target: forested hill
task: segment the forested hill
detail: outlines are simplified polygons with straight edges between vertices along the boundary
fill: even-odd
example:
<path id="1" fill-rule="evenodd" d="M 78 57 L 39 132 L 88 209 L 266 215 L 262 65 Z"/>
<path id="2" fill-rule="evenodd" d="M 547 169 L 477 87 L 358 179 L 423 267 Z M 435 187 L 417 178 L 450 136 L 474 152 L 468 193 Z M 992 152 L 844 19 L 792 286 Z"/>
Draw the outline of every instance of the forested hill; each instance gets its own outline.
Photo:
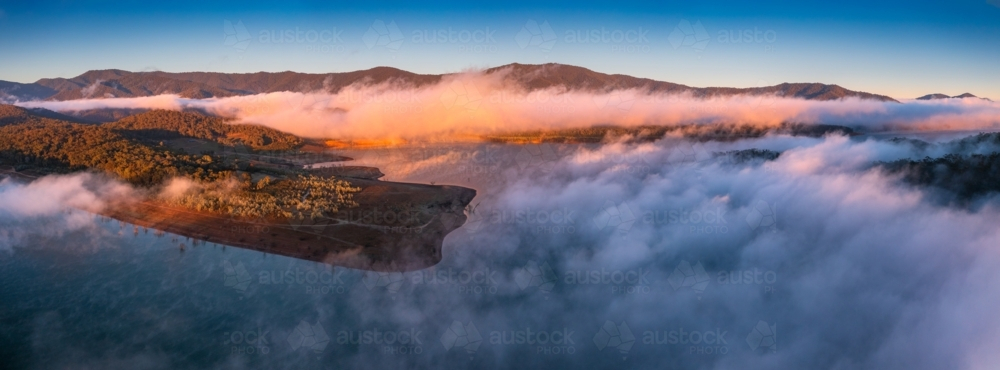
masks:
<path id="1" fill-rule="evenodd" d="M 342 207 L 355 205 L 350 195 L 360 190 L 345 181 L 330 176 L 316 176 L 304 170 L 285 170 L 247 166 L 254 156 L 215 156 L 210 150 L 200 154 L 187 154 L 182 144 L 192 144 L 203 147 L 211 141 L 222 144 L 249 145 L 252 150 L 282 150 L 294 154 L 302 139 L 261 126 L 228 124 L 221 119 L 188 112 L 152 111 L 108 124 L 81 124 L 41 116 L 22 108 L 0 105 L 0 134 L 0 167 L 42 175 L 83 171 L 99 172 L 140 187 L 155 189 L 174 178 L 185 178 L 200 184 L 179 197 L 161 200 L 196 210 L 240 217 L 309 218 L 328 217 Z"/>
<path id="2" fill-rule="evenodd" d="M 38 173 L 63 173 L 85 170 L 96 170 L 136 185 L 145 186 L 157 185 L 170 178 L 183 175 L 206 180 L 221 178 L 227 170 L 208 158 L 204 158 L 175 153 L 163 148 L 152 147 L 125 137 L 109 127 L 98 125 L 76 123 L 39 116 L 21 108 L 4 105 L 0 105 L 0 121 L 9 123 L 0 127 L 0 164 L 9 165 L 18 170 L 31 169 Z"/>
<path id="3" fill-rule="evenodd" d="M 902 180 L 914 185 L 929 186 L 941 190 L 935 195 L 937 200 L 949 203 L 966 203 L 982 196 L 1000 193 L 1000 151 L 1000 133 L 984 133 L 941 144 L 953 153 L 938 158 L 906 159 L 889 162 L 875 163 L 888 173 L 900 176 Z M 918 142 L 917 146 L 928 146 L 932 144 Z"/>
<path id="4" fill-rule="evenodd" d="M 299 137 L 263 126 L 248 124 L 235 124 L 229 119 L 205 115 L 193 112 L 184 112 L 165 110 L 154 110 L 124 118 L 104 125 L 131 137 L 160 140 L 186 137 L 210 140 L 226 146 L 245 145 L 257 150 L 292 150 L 303 142 Z"/>

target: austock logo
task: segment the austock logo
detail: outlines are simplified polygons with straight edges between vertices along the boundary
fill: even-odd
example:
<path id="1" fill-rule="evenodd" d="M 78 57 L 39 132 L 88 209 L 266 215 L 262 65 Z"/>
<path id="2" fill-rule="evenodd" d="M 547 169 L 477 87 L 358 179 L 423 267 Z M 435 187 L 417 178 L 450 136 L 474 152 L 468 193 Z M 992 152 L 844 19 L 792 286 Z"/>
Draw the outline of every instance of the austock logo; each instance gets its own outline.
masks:
<path id="1" fill-rule="evenodd" d="M 634 29 L 609 29 L 602 27 L 598 29 L 588 29 L 568 30 L 564 33 L 564 37 L 563 41 L 568 44 L 587 44 L 610 45 L 610 51 L 617 53 L 647 53 L 651 51 L 648 37 L 649 29 L 645 29 L 641 27 Z"/>
<path id="2" fill-rule="evenodd" d="M 253 39 L 241 20 L 234 24 L 228 20 L 224 20 L 224 40 L 223 45 L 232 47 L 238 51 L 242 52 L 246 50 L 252 40 Z"/>
<path id="3" fill-rule="evenodd" d="M 690 288 L 699 294 L 703 293 L 709 284 L 711 279 L 700 262 L 692 266 L 688 261 L 684 260 L 677 266 L 668 278 L 668 281 L 675 291 L 684 288 Z"/>
<path id="4" fill-rule="evenodd" d="M 285 95 L 285 104 L 291 109 L 296 109 L 308 112 L 322 112 L 331 107 L 332 98 L 329 94 L 307 93 L 294 93 Z M 342 99 L 348 99 L 349 93 L 337 94 L 338 102 Z M 303 153 L 308 155 L 311 153 Z"/>
<path id="5" fill-rule="evenodd" d="M 493 210 L 488 213 L 488 222 L 495 224 L 507 224 L 526 225 L 531 227 L 531 231 L 536 234 L 572 234 L 576 232 L 576 216 L 575 212 L 567 208 L 552 210 L 537 210 L 529 208 L 527 209 L 513 211 L 499 210 Z"/>
<path id="6" fill-rule="evenodd" d="M 261 44 L 303 44 L 307 45 L 305 50 L 311 52 L 345 52 L 344 42 L 342 38 L 343 30 L 335 28 L 318 30 L 314 29 L 301 29 L 297 27 L 293 29 L 279 29 L 262 30 L 258 32 L 257 42 Z M 224 39 L 223 44 L 233 48 L 240 52 L 245 51 L 253 40 L 253 36 L 241 20 L 234 23 L 229 20 L 224 20 L 223 29 Z"/>
<path id="7" fill-rule="evenodd" d="M 536 47 L 545 52 L 551 51 L 555 44 L 558 38 L 549 23 L 546 20 L 539 24 L 534 20 L 530 18 L 515 36 L 515 41 L 521 49 L 525 49 L 529 47 Z"/>
<path id="8" fill-rule="evenodd" d="M 463 270 L 457 270 L 450 268 L 438 269 L 433 267 L 427 270 L 414 272 L 409 276 L 412 284 L 417 285 L 442 285 L 455 287 L 460 294 L 497 294 L 499 282 L 496 279 L 499 272 L 489 269 Z"/>
<path id="9" fill-rule="evenodd" d="M 687 163 L 696 163 L 710 159 L 712 156 L 705 148 L 702 144 L 697 143 L 693 143 L 686 141 L 682 141 L 671 147 L 670 152 L 666 158 L 667 162 L 676 164 Z"/>
<path id="10" fill-rule="evenodd" d="M 332 267 L 328 269 L 324 268 L 317 272 L 311 269 L 296 269 L 261 271 L 258 274 L 259 278 L 258 283 L 262 285 L 296 285 L 305 287 L 306 294 L 346 294 L 346 285 L 343 279 L 344 270 Z"/>
<path id="11" fill-rule="evenodd" d="M 671 46 L 675 49 L 682 47 L 688 47 L 698 52 L 704 51 L 712 39 L 708 32 L 701 22 L 697 21 L 692 24 L 689 20 L 682 19 L 669 35 L 668 40 Z M 772 44 L 777 41 L 777 33 L 773 30 L 764 30 L 754 27 L 753 29 L 723 30 L 718 30 L 716 41 L 721 44 L 766 44 L 764 50 L 769 51 L 774 51 Z"/>
<path id="12" fill-rule="evenodd" d="M 592 99 L 593 101 L 599 109 L 612 109 L 622 113 L 626 113 L 630 111 L 636 100 L 635 95 L 616 90 L 608 94 L 602 94 L 594 95 Z"/>
<path id="13" fill-rule="evenodd" d="M 381 20 L 377 19 L 372 24 L 361 39 L 369 50 L 375 47 L 383 47 L 391 51 L 398 51 L 402 45 L 404 37 L 396 23 L 392 21 L 388 24 Z"/>
<path id="14" fill-rule="evenodd" d="M 454 348 L 463 349 L 470 357 L 475 354 L 484 342 L 494 345 L 530 346 L 532 351 L 536 354 L 555 355 L 564 355 L 576 353 L 574 336 L 575 332 L 565 328 L 558 330 L 533 330 L 530 326 L 523 329 L 505 330 L 497 330 L 491 331 L 484 337 L 479 330 L 471 321 L 466 323 L 454 320 L 443 333 L 440 340 L 446 351 L 450 351 Z"/>
<path id="15" fill-rule="evenodd" d="M 637 156 L 623 153 L 605 152 L 592 152 L 584 151 L 575 155 L 576 159 L 583 162 L 588 163 L 598 164 L 606 168 L 604 172 L 609 173 L 613 173 L 631 176 L 643 177 L 653 173 L 656 168 L 641 156 Z"/>
<path id="16" fill-rule="evenodd" d="M 270 345 L 267 339 L 269 332 L 258 328 L 254 330 L 225 332 L 223 344 L 230 347 L 230 354 L 263 355 L 270 353 Z"/>
<path id="17" fill-rule="evenodd" d="M 724 355 L 730 352 L 726 338 L 728 331 L 724 331 L 719 328 L 712 330 L 689 330 L 682 327 L 674 330 L 662 330 L 646 331 L 642 333 L 642 343 L 645 345 L 674 345 L 681 346 L 685 354 L 692 355 Z"/>
<path id="18" fill-rule="evenodd" d="M 760 319 L 758 322 L 747 336 L 746 341 L 752 350 L 755 351 L 759 350 L 766 351 L 775 352 L 777 348 L 776 341 L 776 324 L 770 324 Z"/>
<path id="19" fill-rule="evenodd" d="M 301 349 L 311 350 L 315 353 L 322 353 L 330 341 L 329 337 L 318 321 L 314 324 L 310 324 L 306 321 L 302 320 L 289 336 L 287 340 L 293 351 Z"/>
<path id="20" fill-rule="evenodd" d="M 224 282 L 224 286 L 232 288 L 240 292 L 245 292 L 252 281 L 252 277 L 248 272 L 242 262 L 238 262 L 234 267 L 228 260 L 224 260 L 223 265 L 225 278 Z"/>
<path id="21" fill-rule="evenodd" d="M 306 294 L 346 294 L 346 286 L 342 278 L 343 270 L 331 269 L 314 270 L 294 268 L 295 269 L 259 271 L 258 276 L 258 285 L 293 285 L 304 286 Z M 246 268 L 242 261 L 233 266 L 230 261 L 224 260 L 223 265 L 225 278 L 224 285 L 244 294 L 254 280 L 253 276 Z"/>
<path id="22" fill-rule="evenodd" d="M 384 288 L 394 298 L 406 280 L 403 273 L 392 265 L 379 264 L 375 271 L 366 271 L 362 279 L 363 285 L 370 291 L 377 289 Z"/>
<path id="23" fill-rule="evenodd" d="M 757 285 L 762 287 L 764 293 L 775 293 L 774 285 L 777 281 L 777 272 L 770 270 L 761 270 L 757 268 L 752 269 L 724 271 L 718 271 L 717 283 L 720 285 Z"/>
<path id="24" fill-rule="evenodd" d="M 494 206 L 497 200 L 488 197 L 480 202 L 465 208 L 469 218 L 463 228 L 466 232 L 475 234 L 487 228 L 491 225 L 513 225 L 519 227 L 528 227 L 533 234 L 573 234 L 577 232 L 577 212 L 568 208 L 554 209 L 538 209 L 528 208 L 511 210 Z"/>
<path id="25" fill-rule="evenodd" d="M 454 170 L 460 178 L 464 176 L 469 181 L 472 177 L 481 178 L 494 183 L 500 183 L 504 180 L 502 174 L 502 154 L 498 148 L 494 146 L 486 146 L 465 155 L 464 155 L 457 168 L 448 168 Z"/>
<path id="26" fill-rule="evenodd" d="M 440 100 L 446 109 L 453 109 L 471 112 L 478 109 L 483 99 L 483 96 L 475 85 L 471 82 L 453 81 L 441 95 Z"/>
<path id="27" fill-rule="evenodd" d="M 758 231 L 769 231 L 773 232 L 777 230 L 776 203 L 770 204 L 762 200 L 757 200 L 751 207 L 745 219 L 751 230 Z"/>
<path id="28" fill-rule="evenodd" d="M 683 259 L 670 275 L 668 281 L 675 291 L 685 288 L 689 288 L 701 295 L 713 280 L 700 261 L 693 264 Z M 777 272 L 770 270 L 755 269 L 719 271 L 716 274 L 716 283 L 721 286 L 726 285 L 755 285 L 763 287 L 763 293 L 774 293 L 774 285 L 777 280 Z"/>
<path id="29" fill-rule="evenodd" d="M 567 285 L 598 285 L 611 286 L 611 293 L 624 294 L 651 293 L 650 280 L 648 276 L 651 271 L 646 269 L 641 268 L 632 270 L 607 270 L 602 268 L 598 270 L 571 270 L 565 272 L 563 282 Z"/>
<path id="30" fill-rule="evenodd" d="M 377 328 L 356 331 L 342 330 L 336 333 L 335 337 L 335 341 L 338 345 L 351 346 L 374 346 L 381 355 L 398 355 L 421 354 L 423 350 L 422 342 L 421 338 L 422 332 L 415 329 L 403 330 L 381 330 Z"/>
<path id="31" fill-rule="evenodd" d="M 671 330 L 649 330 L 642 332 L 641 338 L 637 338 L 630 327 L 623 320 L 619 325 L 609 319 L 598 331 L 593 340 L 600 352 L 606 348 L 618 350 L 624 360 L 635 344 L 640 343 L 644 345 L 674 345 L 681 346 L 686 354 L 709 355 L 729 354 L 728 342 L 726 338 L 728 331 L 724 331 L 719 328 L 701 331 L 696 330 L 692 331 L 682 328 Z"/>
<path id="32" fill-rule="evenodd" d="M 647 211 L 643 213 L 643 222 L 647 224 L 658 225 L 678 225 L 689 232 L 697 234 L 724 234 L 729 232 L 729 228 L 727 218 L 727 209 L 721 206 L 714 209 L 689 209 L 685 208 Z"/>
<path id="33" fill-rule="evenodd" d="M 558 279 L 558 277 L 549 265 L 547 261 L 540 265 L 533 261 L 529 261 L 524 267 L 514 272 L 514 280 L 521 290 L 525 290 L 532 287 L 536 287 L 540 292 L 548 293 L 552 291 Z"/>
<path id="34" fill-rule="evenodd" d="M 542 144 L 538 145 L 525 145 L 520 148 L 514 158 L 516 164 L 521 171 L 527 171 L 531 169 L 537 170 L 546 173 L 551 172 L 556 162 L 559 158 L 558 154 L 554 145 L 548 144 Z"/>
<path id="35" fill-rule="evenodd" d="M 755 26 L 753 29 L 729 30 L 719 30 L 717 38 L 717 42 L 721 44 L 774 44 L 777 40 L 777 32 L 773 30 L 762 30 Z M 765 51 L 773 51 L 773 45 L 765 45 Z"/>
<path id="36" fill-rule="evenodd" d="M 629 232 L 637 219 L 634 213 L 627 203 L 623 202 L 617 205 L 613 202 L 609 200 L 604 205 L 594 221 L 595 226 L 600 230 L 607 228 L 616 230 L 620 234 L 625 234 Z"/>
<path id="37" fill-rule="evenodd" d="M 613 321 L 607 320 L 594 336 L 593 341 L 600 352 L 606 348 L 615 349 L 622 355 L 623 360 L 627 358 L 627 355 L 635 343 L 636 338 L 627 324 L 624 320 L 619 324 L 615 324 Z"/>
<path id="38" fill-rule="evenodd" d="M 394 232 L 403 229 L 415 229 L 410 232 L 416 232 L 422 229 L 424 222 L 421 221 L 422 212 L 412 209 L 400 209 L 384 208 L 376 206 L 371 208 L 351 208 L 343 210 L 339 212 L 337 221 L 355 224 L 362 224 L 385 231 Z"/>
<path id="39" fill-rule="evenodd" d="M 445 331 L 441 336 L 440 340 L 446 351 L 450 351 L 453 348 L 459 348 L 464 349 L 470 355 L 475 354 L 482 343 L 483 338 L 476 327 L 472 322 L 465 323 L 455 320 Z"/>
<path id="40" fill-rule="evenodd" d="M 671 46 L 675 49 L 682 47 L 689 47 L 698 52 L 704 51 L 711 39 L 711 38 L 706 30 L 700 21 L 691 24 L 688 20 L 682 19 L 669 35 L 668 40 Z"/>
<path id="41" fill-rule="evenodd" d="M 489 331 L 488 340 L 491 345 L 507 345 L 522 346 L 527 345 L 531 347 L 535 354 L 556 355 L 571 355 L 576 353 L 575 342 L 574 338 L 575 332 L 565 328 L 557 330 L 533 330 L 530 326 L 523 329 L 516 328 L 512 330 Z"/>
<path id="42" fill-rule="evenodd" d="M 415 44 L 452 44 L 459 45 L 458 49 L 460 52 L 483 53 L 495 53 L 499 51 L 495 37 L 497 29 L 491 29 L 488 27 L 484 29 L 454 29 L 449 27 L 445 29 L 436 29 L 414 30 L 411 34 L 411 42 Z"/>

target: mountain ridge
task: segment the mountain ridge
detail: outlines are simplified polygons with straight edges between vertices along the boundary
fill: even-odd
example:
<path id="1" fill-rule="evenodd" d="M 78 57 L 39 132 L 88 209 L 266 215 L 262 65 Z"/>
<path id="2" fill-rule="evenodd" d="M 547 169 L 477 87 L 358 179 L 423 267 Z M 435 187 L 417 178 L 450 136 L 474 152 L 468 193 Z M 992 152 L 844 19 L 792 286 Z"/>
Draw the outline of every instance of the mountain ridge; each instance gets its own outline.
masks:
<path id="1" fill-rule="evenodd" d="M 59 101 L 90 98 L 137 97 L 171 94 L 193 99 L 216 98 L 283 91 L 302 92 L 323 91 L 334 93 L 348 86 L 360 83 L 367 84 L 394 83 L 402 86 L 419 87 L 440 82 L 442 78 L 453 74 L 419 74 L 391 67 L 381 66 L 359 71 L 315 74 L 288 71 L 280 72 L 233 73 L 211 72 L 133 72 L 117 69 L 92 70 L 72 78 L 44 78 L 30 84 L 0 81 L 0 101 L 51 100 Z M 786 83 L 770 86 L 747 88 L 721 87 L 697 87 L 621 74 L 607 74 L 576 66 L 552 63 L 536 65 L 513 63 L 483 70 L 488 75 L 502 75 L 505 84 L 529 91 L 548 88 L 595 92 L 605 92 L 623 89 L 636 89 L 652 93 L 687 93 L 700 98 L 707 98 L 740 95 L 773 95 L 815 100 L 834 100 L 846 98 L 855 98 L 891 102 L 899 102 L 891 97 L 859 91 L 850 90 L 835 84 L 811 83 Z"/>
<path id="2" fill-rule="evenodd" d="M 935 93 L 929 94 L 916 98 L 916 100 L 931 100 L 952 99 L 956 99 L 975 98 L 984 100 L 989 101 L 993 101 L 988 98 L 982 98 L 967 92 L 960 95 L 950 96 L 940 93 Z"/>

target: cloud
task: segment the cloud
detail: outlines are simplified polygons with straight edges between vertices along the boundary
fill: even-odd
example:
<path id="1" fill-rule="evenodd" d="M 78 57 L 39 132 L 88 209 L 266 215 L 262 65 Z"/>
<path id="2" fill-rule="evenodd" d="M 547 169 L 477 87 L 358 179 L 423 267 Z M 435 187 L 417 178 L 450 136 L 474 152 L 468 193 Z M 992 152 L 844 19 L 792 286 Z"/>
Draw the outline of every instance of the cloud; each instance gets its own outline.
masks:
<path id="1" fill-rule="evenodd" d="M 982 293 L 1000 286 L 999 258 L 994 246 L 1000 244 L 1000 209 L 994 204 L 977 211 L 935 205 L 926 201 L 927 189 L 913 188 L 868 167 L 873 161 L 915 154 L 904 145 L 838 136 L 808 139 L 779 136 L 729 143 L 706 143 L 703 149 L 711 152 L 756 147 L 784 149 L 779 159 L 759 165 L 732 165 L 720 160 L 670 161 L 685 142 L 666 140 L 646 145 L 561 146 L 547 171 L 519 170 L 505 151 L 505 181 L 478 181 L 479 211 L 488 214 L 471 230 L 457 230 L 445 250 L 446 259 L 432 271 L 498 271 L 496 295 L 457 294 L 451 289 L 405 283 L 390 306 L 370 309 L 385 302 L 372 292 L 350 295 L 350 310 L 335 317 L 377 326 L 412 325 L 445 330 L 456 320 L 473 322 L 486 339 L 491 332 L 517 329 L 548 330 L 566 327 L 579 333 L 575 357 L 537 356 L 518 356 L 531 365 L 564 367 L 609 364 L 622 359 L 597 350 L 589 341 L 607 321 L 626 323 L 637 339 L 626 355 L 639 363 L 667 356 L 678 368 L 969 368 L 987 368 L 997 356 L 988 349 L 1000 344 L 1000 323 L 990 309 L 1000 308 L 1000 301 Z M 718 329 L 727 333 L 726 356 L 699 355 L 704 346 L 642 343 L 644 333 L 683 329 L 689 331 Z M 548 292 L 516 281 L 524 266 L 548 264 L 558 278 Z M 627 206 L 637 219 L 628 230 L 593 225 L 609 203 Z M 702 265 L 710 280 L 703 290 L 669 283 L 671 276 L 685 262 Z M 648 281 L 633 285 L 596 280 L 580 286 L 569 277 L 631 272 L 645 271 Z M 746 344 L 761 321 L 776 329 L 775 353 L 759 354 L 770 346 Z M 510 358 L 523 349 L 494 344 L 484 339 L 476 355 Z M 748 215 L 764 202 L 775 223 L 754 228 Z M 411 172 L 416 178 L 437 171 L 431 167 L 465 165 L 425 159 L 426 169 Z M 558 211 L 576 215 L 569 225 L 529 215 L 553 214 Z M 717 218 L 670 218 L 671 212 L 723 215 Z M 638 176 L 620 168 L 641 165 L 653 168 Z M 373 360 L 363 352 L 344 360 L 353 364 Z M 775 275 L 773 283 L 764 283 L 765 272 Z M 456 153 L 440 152 L 440 158 L 457 158 Z M 756 277 L 743 282 L 744 271 Z M 631 294 L 614 289 L 636 288 Z"/>
<path id="2" fill-rule="evenodd" d="M 80 173 L 72 175 L 61 176 L 57 175 L 43 177 L 26 185 L 7 180 L 0 182 L 0 212 L 16 217 L 35 217 L 52 215 L 73 208 L 96 212 L 101 211 L 111 199 L 128 197 L 133 191 L 126 185 L 110 181 L 89 173 Z"/>
<path id="3" fill-rule="evenodd" d="M 101 211 L 112 202 L 128 199 L 135 195 L 134 190 L 128 186 L 91 173 L 80 173 L 72 175 L 56 175 L 46 176 L 27 184 L 17 182 L 7 179 L 0 181 L 0 224 L 5 225 L 0 231 L 0 251 L 12 251 L 13 246 L 20 245 L 28 236 L 47 235 L 59 238 L 67 233 L 94 227 L 92 213 Z"/>
<path id="4" fill-rule="evenodd" d="M 177 177 L 168 181 L 158 195 L 167 199 L 175 199 L 198 187 L 198 185 L 193 181 L 189 179 L 181 177 Z"/>
<path id="5" fill-rule="evenodd" d="M 17 105 L 30 108 L 44 108 L 59 111 L 75 111 L 108 108 L 140 108 L 159 109 L 178 110 L 186 107 L 186 103 L 197 101 L 190 99 L 182 99 L 175 95 L 159 95 L 158 96 L 131 98 L 84 99 L 64 101 L 54 101 L 50 102 L 42 101 L 38 101 L 18 103 Z"/>
<path id="6" fill-rule="evenodd" d="M 93 83 L 82 89 L 81 88 L 81 93 L 83 98 L 88 98 L 92 97 L 96 90 L 101 84 L 104 80 L 98 79 L 93 82 Z"/>
<path id="7" fill-rule="evenodd" d="M 576 128 L 610 124 L 623 126 L 731 123 L 766 127 L 788 122 L 844 125 L 875 130 L 967 130 L 1000 129 L 1000 103 L 971 99 L 954 99 L 934 101 L 907 101 L 903 104 L 853 99 L 834 101 L 814 101 L 766 96 L 737 96 L 702 99 L 684 95 L 659 94 L 633 90 L 602 92 L 567 91 L 557 88 L 525 91 L 510 86 L 502 74 L 466 73 L 446 76 L 439 84 L 416 88 L 387 83 L 374 85 L 358 84 L 347 87 L 334 94 L 281 92 L 224 98 L 202 99 L 187 99 L 169 95 L 135 98 L 89 99 L 55 102 L 26 102 L 18 105 L 64 111 L 109 108 L 201 109 L 214 114 L 237 118 L 238 122 L 263 124 L 284 131 L 307 137 L 355 139 L 459 139 L 463 137 L 515 130 Z"/>

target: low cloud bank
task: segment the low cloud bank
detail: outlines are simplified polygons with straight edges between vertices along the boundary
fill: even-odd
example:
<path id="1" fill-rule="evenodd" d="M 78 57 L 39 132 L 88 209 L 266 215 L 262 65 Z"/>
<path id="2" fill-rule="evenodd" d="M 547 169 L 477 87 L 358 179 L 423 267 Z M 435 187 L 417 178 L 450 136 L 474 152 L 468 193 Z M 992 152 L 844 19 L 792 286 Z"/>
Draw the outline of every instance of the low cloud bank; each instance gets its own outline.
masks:
<path id="1" fill-rule="evenodd" d="M 907 100 L 903 104 L 854 99 L 834 101 L 815 101 L 767 96 L 736 96 L 701 99 L 685 95 L 656 94 L 635 90 L 600 92 L 567 91 L 557 88 L 526 91 L 513 87 L 499 75 L 486 75 L 476 71 L 447 76 L 438 84 L 417 88 L 388 83 L 374 85 L 356 84 L 343 89 L 336 94 L 281 92 L 224 98 L 188 99 L 173 95 L 133 98 L 85 99 L 54 102 L 41 101 L 18 103 L 25 107 L 39 107 L 63 112 L 106 108 L 197 109 L 218 115 L 237 118 L 238 122 L 262 124 L 301 136 L 349 139 L 440 139 L 443 134 L 453 137 L 523 130 L 577 128 L 605 125 L 629 126 L 731 123 L 761 126 L 774 126 L 786 122 L 844 125 L 873 130 L 1000 130 L 1000 104 L 980 99 L 953 99 L 930 101 Z"/>
<path id="2" fill-rule="evenodd" d="M 1000 308 L 1000 300 L 986 293 L 1000 287 L 999 210 L 994 203 L 975 211 L 939 206 L 925 200 L 930 189 L 909 187 L 869 166 L 872 162 L 914 154 L 903 144 L 831 136 L 824 138 L 770 137 L 733 143 L 695 143 L 663 141 L 649 144 L 527 149 L 526 154 L 499 152 L 500 174 L 480 174 L 476 212 L 445 248 L 445 260 L 433 270 L 451 273 L 497 272 L 496 294 L 455 294 L 456 287 L 435 289 L 408 275 L 391 302 L 377 290 L 362 290 L 350 296 L 350 321 L 376 327 L 421 327 L 435 340 L 455 322 L 476 326 L 484 338 L 475 357 L 524 361 L 536 366 L 632 366 L 669 360 L 674 367 L 726 369 L 813 368 L 875 369 L 945 368 L 986 369 L 998 359 L 992 348 L 1000 344 L 1000 321 L 991 313 Z M 575 356 L 537 354 L 534 347 L 490 343 L 489 333 L 527 329 L 539 331 L 568 329 L 576 333 Z M 461 179 L 455 168 L 468 162 L 446 162 L 461 155 L 443 150 L 400 173 L 387 172 L 388 177 Z M 751 147 L 783 149 L 778 160 L 745 166 L 701 154 Z M 727 339 L 710 343 L 646 342 L 648 332 L 665 338 L 668 332 L 719 332 Z M 600 332 L 608 321 L 629 327 L 636 341 L 627 348 L 607 339 L 599 350 Z M 445 363 L 463 357 L 434 347 L 429 356 Z M 621 276 L 644 276 L 646 280 L 602 281 L 600 277 Z M 371 352 L 352 355 L 350 363 L 371 362 Z M 345 313 L 320 317 L 321 322 L 343 322 Z M 479 161 L 487 145 L 465 159 Z"/>

